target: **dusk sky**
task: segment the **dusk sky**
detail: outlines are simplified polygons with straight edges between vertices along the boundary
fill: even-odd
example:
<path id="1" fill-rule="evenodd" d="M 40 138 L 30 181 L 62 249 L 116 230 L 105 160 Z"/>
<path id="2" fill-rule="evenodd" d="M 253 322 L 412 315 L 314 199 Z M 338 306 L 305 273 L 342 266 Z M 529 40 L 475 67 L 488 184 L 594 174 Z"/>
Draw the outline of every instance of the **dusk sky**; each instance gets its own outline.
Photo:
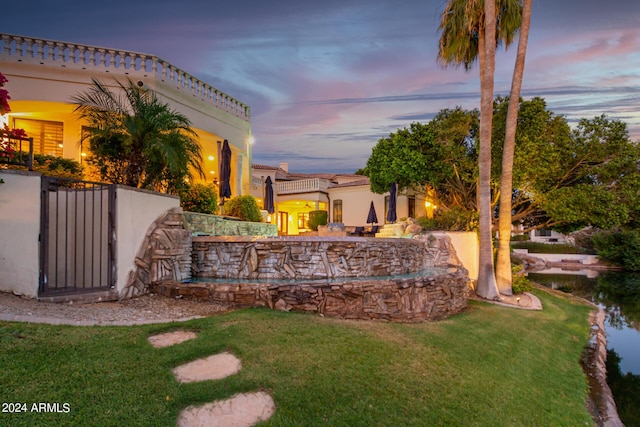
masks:
<path id="1" fill-rule="evenodd" d="M 48 1 L 20 0 L 2 8 L 2 32 L 154 54 L 251 106 L 254 140 L 253 162 L 275 166 L 287 161 L 291 172 L 352 172 L 364 166 L 373 146 L 383 137 L 415 121 L 428 122 L 440 109 L 457 106 L 479 108 L 479 83 L 477 66 L 470 72 L 454 68 L 443 69 L 437 65 L 438 25 L 445 0 L 330 0 L 224 1 L 198 0 L 141 2 L 136 0 Z M 522 95 L 525 99 L 538 95 L 546 99 L 550 109 L 567 117 L 571 123 L 602 114 L 627 122 L 632 139 L 640 140 L 640 0 L 588 0 L 576 1 L 534 0 L 532 20 Z M 496 65 L 496 94 L 509 94 L 516 44 L 507 53 L 499 52 Z"/>

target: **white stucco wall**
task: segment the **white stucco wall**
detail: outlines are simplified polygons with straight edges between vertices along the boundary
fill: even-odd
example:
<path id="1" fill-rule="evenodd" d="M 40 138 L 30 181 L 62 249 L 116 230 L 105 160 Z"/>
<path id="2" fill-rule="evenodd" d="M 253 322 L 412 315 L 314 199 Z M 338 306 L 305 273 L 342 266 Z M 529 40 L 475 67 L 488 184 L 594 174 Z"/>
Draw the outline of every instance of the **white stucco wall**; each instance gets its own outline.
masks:
<path id="1" fill-rule="evenodd" d="M 135 267 L 134 263 L 135 257 L 142 243 L 149 226 L 162 214 L 172 208 L 181 206 L 178 197 L 118 186 L 116 196 L 116 226 L 117 232 L 116 239 L 117 291 L 120 292 L 126 285 L 128 275 Z"/>
<path id="2" fill-rule="evenodd" d="M 479 260 L 479 243 L 477 233 L 473 232 L 461 232 L 444 231 L 432 233 L 437 235 L 441 234 L 449 237 L 456 251 L 458 258 L 469 273 L 469 278 L 475 281 L 478 279 L 478 272 L 479 268 L 478 264 Z"/>
<path id="3" fill-rule="evenodd" d="M 41 177 L 39 173 L 2 170 L 0 176 L 5 181 L 0 186 L 0 291 L 13 292 L 17 294 L 33 297 L 37 296 L 39 280 L 39 244 L 40 222 L 40 199 Z"/>

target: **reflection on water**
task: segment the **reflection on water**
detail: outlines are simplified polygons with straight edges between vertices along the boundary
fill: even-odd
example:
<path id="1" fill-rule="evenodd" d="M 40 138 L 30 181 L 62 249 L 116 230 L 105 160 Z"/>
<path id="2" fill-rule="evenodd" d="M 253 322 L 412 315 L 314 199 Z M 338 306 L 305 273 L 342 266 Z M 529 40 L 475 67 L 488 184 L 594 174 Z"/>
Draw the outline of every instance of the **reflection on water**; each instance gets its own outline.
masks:
<path id="1" fill-rule="evenodd" d="M 546 286 L 582 297 L 600 306 L 606 313 L 605 327 L 607 336 L 608 359 L 607 360 L 608 382 L 614 396 L 620 417 L 626 426 L 640 425 L 640 273 L 624 272 L 607 272 L 601 273 L 591 270 L 583 270 L 570 272 L 556 269 L 528 273 L 529 279 Z"/>

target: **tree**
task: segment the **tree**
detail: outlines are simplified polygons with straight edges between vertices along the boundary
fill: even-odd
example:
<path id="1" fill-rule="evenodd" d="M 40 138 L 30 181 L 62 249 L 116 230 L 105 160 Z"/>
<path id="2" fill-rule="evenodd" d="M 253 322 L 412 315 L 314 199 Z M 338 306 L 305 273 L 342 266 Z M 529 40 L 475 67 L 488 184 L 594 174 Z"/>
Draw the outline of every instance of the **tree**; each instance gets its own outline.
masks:
<path id="1" fill-rule="evenodd" d="M 169 105 L 160 102 L 154 92 L 139 86 L 129 79 L 127 84 L 116 81 L 117 92 L 113 92 L 106 84 L 94 79 L 91 87 L 86 91 L 73 97 L 76 107 L 74 111 L 81 118 L 86 120 L 89 126 L 89 140 L 92 153 L 87 161 L 98 168 L 101 179 L 109 182 L 173 193 L 177 192 L 183 187 L 184 183 L 192 178 L 192 170 L 204 179 L 201 150 L 189 121 L 185 116 L 172 110 Z"/>
<path id="2" fill-rule="evenodd" d="M 414 186 L 419 186 L 437 181 L 450 172 L 450 165 L 442 161 L 446 154 L 443 146 L 437 144 L 433 133 L 428 126 L 418 123 L 412 123 L 409 129 L 405 128 L 389 135 L 389 137 L 380 139 L 373 149 L 365 169 L 369 174 L 371 189 L 374 193 L 382 194 L 388 191 L 391 184 L 395 182 L 400 190 Z"/>
<path id="3" fill-rule="evenodd" d="M 481 103 L 478 195 L 479 215 L 479 274 L 476 292 L 479 296 L 489 299 L 497 298 L 498 294 L 493 267 L 493 258 L 491 228 L 492 219 L 490 182 L 491 176 L 491 147 L 495 58 L 496 45 L 502 41 L 508 46 L 511 42 L 515 33 L 520 26 L 521 14 L 521 4 L 515 0 L 498 0 L 498 6 L 494 0 L 450 0 L 442 16 L 440 27 L 442 31 L 438 59 L 444 64 L 464 65 L 468 71 L 477 57 L 479 61 L 480 71 Z"/>
<path id="4" fill-rule="evenodd" d="M 520 33 L 511 89 L 506 123 L 506 127 L 501 168 L 499 222 L 498 230 L 499 234 L 496 271 L 496 279 L 499 292 L 508 295 L 513 294 L 512 285 L 512 273 L 510 247 L 510 241 L 512 230 L 512 179 L 515 142 L 520 93 L 522 84 L 530 24 L 532 0 L 524 0 Z"/>

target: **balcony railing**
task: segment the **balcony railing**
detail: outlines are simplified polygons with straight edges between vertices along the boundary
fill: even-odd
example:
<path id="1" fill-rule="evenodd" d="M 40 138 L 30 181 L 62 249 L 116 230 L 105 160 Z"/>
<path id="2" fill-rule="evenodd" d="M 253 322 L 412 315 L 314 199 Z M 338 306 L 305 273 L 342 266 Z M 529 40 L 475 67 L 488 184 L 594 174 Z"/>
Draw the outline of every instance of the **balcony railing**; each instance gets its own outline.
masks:
<path id="1" fill-rule="evenodd" d="M 315 192 L 328 192 L 328 181 L 320 178 L 312 178 L 310 179 L 281 182 L 275 184 L 276 191 L 278 195 L 287 194 L 291 194 Z"/>
<path id="2" fill-rule="evenodd" d="M 250 107 L 156 56 L 142 53 L 42 39 L 0 33 L 0 59 L 14 59 L 20 62 L 29 62 L 50 65 L 58 64 L 63 67 L 75 67 L 81 69 L 93 68 L 108 72 L 113 71 L 125 74 L 135 72 L 151 74 L 158 79 L 166 83 L 175 85 L 180 89 L 189 91 L 194 96 L 210 104 L 216 108 L 221 109 L 247 121 L 250 119 Z"/>

